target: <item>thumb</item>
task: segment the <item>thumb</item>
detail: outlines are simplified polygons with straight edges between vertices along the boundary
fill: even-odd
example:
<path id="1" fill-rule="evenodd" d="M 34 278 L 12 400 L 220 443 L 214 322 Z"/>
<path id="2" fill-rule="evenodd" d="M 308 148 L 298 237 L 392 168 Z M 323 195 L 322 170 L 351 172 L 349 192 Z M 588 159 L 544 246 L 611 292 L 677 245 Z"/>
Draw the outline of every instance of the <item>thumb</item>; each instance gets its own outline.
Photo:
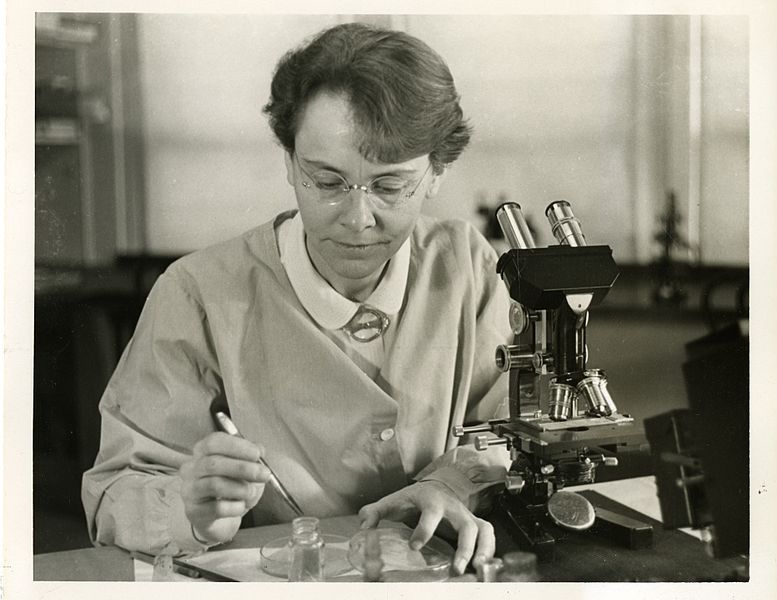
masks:
<path id="1" fill-rule="evenodd" d="M 360 509 L 358 515 L 361 521 L 360 527 L 363 529 L 376 527 L 381 519 L 380 513 L 375 503 L 366 505 Z"/>

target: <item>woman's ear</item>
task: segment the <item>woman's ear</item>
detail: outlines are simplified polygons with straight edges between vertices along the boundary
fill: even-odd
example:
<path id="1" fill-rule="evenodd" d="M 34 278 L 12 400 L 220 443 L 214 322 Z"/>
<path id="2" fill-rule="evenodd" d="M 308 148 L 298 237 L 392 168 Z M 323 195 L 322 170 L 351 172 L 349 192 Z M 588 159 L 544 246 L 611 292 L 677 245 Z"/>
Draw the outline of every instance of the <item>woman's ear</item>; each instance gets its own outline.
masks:
<path id="1" fill-rule="evenodd" d="M 293 187 L 295 183 L 294 172 L 293 157 L 288 151 L 284 153 L 284 159 L 286 170 L 286 178 L 288 183 Z"/>
<path id="2" fill-rule="evenodd" d="M 437 174 L 433 174 L 431 185 L 427 189 L 425 197 L 426 199 L 430 199 L 436 196 L 445 177 L 447 175 L 448 169 L 446 166 L 441 173 Z"/>

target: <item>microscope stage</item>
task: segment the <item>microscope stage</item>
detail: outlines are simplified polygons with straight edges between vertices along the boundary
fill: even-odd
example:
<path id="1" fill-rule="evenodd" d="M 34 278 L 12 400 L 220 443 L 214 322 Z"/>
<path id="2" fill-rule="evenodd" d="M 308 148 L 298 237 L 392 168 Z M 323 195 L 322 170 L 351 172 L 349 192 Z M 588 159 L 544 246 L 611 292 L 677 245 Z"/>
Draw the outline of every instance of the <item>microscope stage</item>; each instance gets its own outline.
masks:
<path id="1" fill-rule="evenodd" d="M 512 440 L 512 445 L 523 452 L 531 453 L 547 460 L 553 460 L 577 453 L 584 448 L 625 449 L 645 445 L 644 431 L 634 425 L 634 418 L 615 413 L 609 417 L 579 418 L 564 422 L 551 421 L 546 415 L 539 418 L 521 419 L 497 425 L 494 430 L 496 434 Z"/>

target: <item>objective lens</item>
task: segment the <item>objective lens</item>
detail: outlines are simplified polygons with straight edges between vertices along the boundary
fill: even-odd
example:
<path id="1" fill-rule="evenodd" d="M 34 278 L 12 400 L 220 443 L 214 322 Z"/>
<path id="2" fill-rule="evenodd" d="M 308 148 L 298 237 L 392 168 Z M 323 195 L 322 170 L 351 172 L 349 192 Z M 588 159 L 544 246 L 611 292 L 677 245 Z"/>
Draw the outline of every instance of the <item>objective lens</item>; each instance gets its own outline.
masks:
<path id="1" fill-rule="evenodd" d="M 568 202 L 564 200 L 560 200 L 552 203 L 546 209 L 546 215 L 550 223 L 553 234 L 559 242 L 561 244 L 575 247 L 588 245 L 587 244 L 581 228 L 579 220 L 575 217 Z"/>
<path id="2" fill-rule="evenodd" d="M 580 395 L 584 397 L 588 404 L 590 412 L 596 415 L 603 416 L 609 416 L 617 411 L 615 404 L 607 388 L 607 380 L 604 371 L 597 369 L 592 369 L 584 372 L 584 377 L 577 385 L 577 390 Z"/>
<path id="3" fill-rule="evenodd" d="M 535 248 L 535 243 L 531 232 L 522 214 L 520 205 L 511 201 L 502 205 L 496 209 L 496 216 L 502 230 L 511 248 L 516 249 L 526 249 Z"/>
<path id="4" fill-rule="evenodd" d="M 574 398 L 576 393 L 574 388 L 567 384 L 555 382 L 551 382 L 549 386 L 549 411 L 548 409 L 549 418 L 554 421 L 566 421 L 570 416 Z"/>

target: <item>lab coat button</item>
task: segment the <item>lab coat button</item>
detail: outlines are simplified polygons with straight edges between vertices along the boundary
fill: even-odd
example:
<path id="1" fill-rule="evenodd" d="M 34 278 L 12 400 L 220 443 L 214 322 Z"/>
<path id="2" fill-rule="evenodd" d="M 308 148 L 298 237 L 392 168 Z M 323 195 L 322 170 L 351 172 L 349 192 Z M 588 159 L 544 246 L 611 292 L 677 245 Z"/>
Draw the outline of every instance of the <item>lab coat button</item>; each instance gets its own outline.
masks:
<path id="1" fill-rule="evenodd" d="M 392 439 L 394 437 L 395 433 L 394 429 L 390 428 L 388 428 L 381 431 L 380 436 L 381 440 L 384 441 L 388 441 Z"/>

